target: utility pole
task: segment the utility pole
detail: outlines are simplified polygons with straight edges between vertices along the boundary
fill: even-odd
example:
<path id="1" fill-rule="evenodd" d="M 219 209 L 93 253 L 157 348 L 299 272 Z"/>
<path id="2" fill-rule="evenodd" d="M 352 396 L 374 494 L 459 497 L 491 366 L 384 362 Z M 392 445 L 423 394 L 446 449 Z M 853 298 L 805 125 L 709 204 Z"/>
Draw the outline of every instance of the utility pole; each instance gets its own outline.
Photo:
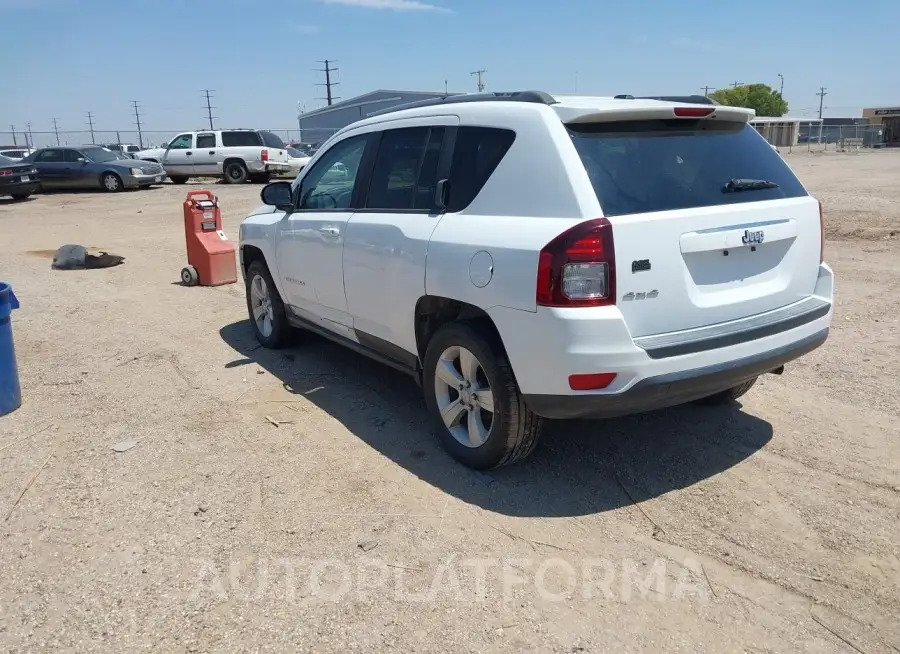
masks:
<path id="1" fill-rule="evenodd" d="M 332 105 L 334 100 L 341 99 L 337 96 L 334 96 L 332 92 L 332 87 L 339 85 L 339 82 L 331 82 L 331 73 L 338 71 L 340 69 L 331 67 L 334 62 L 333 60 L 326 60 L 319 62 L 324 64 L 324 69 L 315 69 L 319 72 L 325 72 L 325 84 L 317 84 L 317 86 L 325 86 L 326 90 L 326 98 L 318 98 L 326 100 L 328 106 Z"/>
<path id="2" fill-rule="evenodd" d="M 736 88 L 744 84 L 743 82 L 736 81 L 729 85 L 730 86 L 733 88 Z"/>
<path id="3" fill-rule="evenodd" d="M 27 129 L 26 138 L 26 144 L 29 148 L 33 148 L 34 142 L 33 135 L 31 131 L 31 125 L 29 121 L 26 125 Z"/>
<path id="4" fill-rule="evenodd" d="M 820 119 L 822 118 L 824 97 L 828 94 L 826 87 L 820 87 L 820 91 L 816 95 L 820 97 L 820 101 L 818 113 L 818 118 Z"/>
<path id="5" fill-rule="evenodd" d="M 15 125 L 11 125 L 11 128 L 13 140 L 13 145 L 17 147 L 16 133 L 15 129 Z"/>
<path id="6" fill-rule="evenodd" d="M 470 73 L 471 76 L 477 76 L 477 87 L 479 92 L 483 91 L 485 87 L 483 80 L 483 76 L 487 71 L 484 69 L 480 69 Z"/>
<path id="7" fill-rule="evenodd" d="M 210 102 L 211 98 L 210 93 L 216 91 L 212 90 L 207 89 L 203 90 L 204 95 L 205 93 L 207 112 L 208 116 L 209 128 L 211 131 L 214 130 L 213 122 L 212 109 Z"/>
<path id="8" fill-rule="evenodd" d="M 136 120 L 136 125 L 138 134 L 139 146 L 143 151 L 142 132 L 139 110 L 139 104 L 137 100 L 133 100 L 132 103 Z"/>
<path id="9" fill-rule="evenodd" d="M 776 74 L 780 79 L 781 83 L 780 84 L 780 89 L 779 94 L 782 98 L 783 96 L 784 82 L 784 76 L 780 73 Z"/>
<path id="10" fill-rule="evenodd" d="M 59 134 L 58 129 L 57 120 L 54 116 L 53 121 L 54 131 L 56 139 L 57 144 L 59 147 L 60 143 Z"/>
<path id="11" fill-rule="evenodd" d="M 91 112 L 87 112 L 87 118 L 91 135 L 91 143 L 95 145 L 95 138 L 93 122 L 92 123 L 93 117 Z"/>
<path id="12" fill-rule="evenodd" d="M 701 87 L 704 91 L 705 98 L 706 97 L 708 97 L 709 93 L 709 91 L 714 90 L 715 90 L 715 87 L 711 87 L 707 85 L 708 86 Z"/>
<path id="13" fill-rule="evenodd" d="M 446 79 L 444 80 L 445 86 L 445 96 L 449 94 L 448 91 L 448 80 Z"/>

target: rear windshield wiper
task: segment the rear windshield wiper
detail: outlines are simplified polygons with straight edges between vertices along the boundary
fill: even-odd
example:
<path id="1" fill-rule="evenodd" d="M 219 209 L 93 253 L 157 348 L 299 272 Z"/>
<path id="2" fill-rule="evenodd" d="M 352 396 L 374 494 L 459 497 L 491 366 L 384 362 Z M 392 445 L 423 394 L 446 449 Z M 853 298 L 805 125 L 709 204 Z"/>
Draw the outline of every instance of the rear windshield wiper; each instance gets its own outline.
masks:
<path id="1" fill-rule="evenodd" d="M 780 185 L 772 181 L 755 179 L 731 179 L 722 186 L 722 193 L 750 190 L 755 190 L 776 188 Z"/>

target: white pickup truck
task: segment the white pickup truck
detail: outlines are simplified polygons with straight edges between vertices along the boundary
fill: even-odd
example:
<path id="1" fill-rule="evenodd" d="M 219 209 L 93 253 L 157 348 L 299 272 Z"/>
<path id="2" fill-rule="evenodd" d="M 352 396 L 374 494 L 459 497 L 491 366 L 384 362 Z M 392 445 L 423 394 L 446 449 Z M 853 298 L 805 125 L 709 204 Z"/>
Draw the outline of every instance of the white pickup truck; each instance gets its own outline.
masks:
<path id="1" fill-rule="evenodd" d="M 173 183 L 182 184 L 192 177 L 221 177 L 228 183 L 267 182 L 272 175 L 289 173 L 291 168 L 286 147 L 282 140 L 272 132 L 261 130 L 237 129 L 188 132 L 180 134 L 170 141 L 166 147 L 140 151 L 134 154 L 135 158 L 161 163 Z"/>

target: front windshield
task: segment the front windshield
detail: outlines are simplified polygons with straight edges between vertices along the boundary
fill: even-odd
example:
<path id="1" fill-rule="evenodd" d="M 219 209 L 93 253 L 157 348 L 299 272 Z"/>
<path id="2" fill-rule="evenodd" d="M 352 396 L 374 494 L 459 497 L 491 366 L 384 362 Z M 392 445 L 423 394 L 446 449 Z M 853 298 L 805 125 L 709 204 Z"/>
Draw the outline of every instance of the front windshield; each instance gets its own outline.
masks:
<path id="1" fill-rule="evenodd" d="M 85 157 L 95 162 L 105 162 L 114 161 L 124 157 L 117 153 L 98 147 L 91 148 L 85 148 L 82 152 Z"/>

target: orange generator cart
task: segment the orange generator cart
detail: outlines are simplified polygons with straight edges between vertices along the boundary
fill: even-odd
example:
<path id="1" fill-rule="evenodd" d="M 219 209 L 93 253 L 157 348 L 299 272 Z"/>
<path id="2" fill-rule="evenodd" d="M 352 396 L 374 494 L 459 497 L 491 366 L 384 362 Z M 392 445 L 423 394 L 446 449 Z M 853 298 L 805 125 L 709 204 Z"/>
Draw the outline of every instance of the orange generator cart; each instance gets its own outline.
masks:
<path id="1" fill-rule="evenodd" d="M 225 235 L 222 226 L 221 212 L 216 197 L 208 190 L 189 191 L 183 206 L 188 265 L 181 272 L 182 282 L 188 286 L 200 285 L 215 286 L 237 282 L 236 247 Z"/>

